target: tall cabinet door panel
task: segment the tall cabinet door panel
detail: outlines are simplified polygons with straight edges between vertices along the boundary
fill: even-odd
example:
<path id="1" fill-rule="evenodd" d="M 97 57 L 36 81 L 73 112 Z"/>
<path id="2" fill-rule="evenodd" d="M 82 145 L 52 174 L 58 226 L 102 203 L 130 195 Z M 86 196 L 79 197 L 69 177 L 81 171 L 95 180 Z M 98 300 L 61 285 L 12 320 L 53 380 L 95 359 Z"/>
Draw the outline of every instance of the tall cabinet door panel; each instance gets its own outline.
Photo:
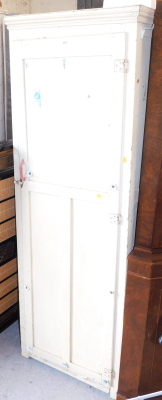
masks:
<path id="1" fill-rule="evenodd" d="M 114 180 L 118 188 L 120 183 L 120 169 L 124 88 L 125 74 L 114 72 L 115 59 L 125 59 L 125 33 L 87 37 L 44 40 L 21 43 L 21 50 L 17 48 L 15 70 L 23 84 L 17 88 L 18 92 L 17 100 L 22 111 L 22 123 L 25 129 L 18 130 L 16 140 L 18 144 L 15 160 L 16 174 L 19 175 L 19 165 L 21 165 L 21 176 L 25 178 L 21 188 L 17 188 L 17 208 L 21 208 L 21 222 L 22 238 L 19 242 L 20 270 L 22 267 L 25 296 L 23 312 L 25 316 L 25 339 L 22 345 L 24 355 L 36 358 L 79 378 L 107 392 L 109 388 L 108 374 L 112 367 L 112 355 L 114 324 L 114 295 L 116 276 L 116 262 L 118 247 L 118 224 L 113 224 L 113 218 L 119 211 L 119 191 L 112 188 Z"/>

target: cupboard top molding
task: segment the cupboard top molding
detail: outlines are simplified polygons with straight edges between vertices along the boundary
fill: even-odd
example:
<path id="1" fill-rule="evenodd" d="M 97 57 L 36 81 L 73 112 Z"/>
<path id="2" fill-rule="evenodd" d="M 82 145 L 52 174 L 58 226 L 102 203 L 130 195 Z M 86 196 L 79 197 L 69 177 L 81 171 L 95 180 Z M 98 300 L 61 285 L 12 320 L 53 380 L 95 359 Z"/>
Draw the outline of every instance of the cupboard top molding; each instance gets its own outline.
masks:
<path id="1" fill-rule="evenodd" d="M 9 30 L 15 30 L 43 28 L 50 28 L 79 26 L 113 24 L 127 23 L 130 22 L 135 23 L 139 22 L 141 23 L 152 24 L 153 19 L 155 10 L 144 6 L 131 6 L 125 7 L 119 7 L 103 9 L 92 9 L 61 12 L 49 13 L 43 14 L 21 15 L 6 17 L 4 19 L 5 24 Z"/>

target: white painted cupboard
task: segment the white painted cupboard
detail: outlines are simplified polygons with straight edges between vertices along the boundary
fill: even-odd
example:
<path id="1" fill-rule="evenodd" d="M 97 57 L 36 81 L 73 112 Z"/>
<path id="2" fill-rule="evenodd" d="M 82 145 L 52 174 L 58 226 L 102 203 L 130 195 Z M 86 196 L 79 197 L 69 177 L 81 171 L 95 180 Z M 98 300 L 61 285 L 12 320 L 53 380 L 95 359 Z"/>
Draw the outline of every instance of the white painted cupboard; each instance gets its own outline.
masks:
<path id="1" fill-rule="evenodd" d="M 23 16 L 5 17 L 5 23 L 9 31 L 10 43 L 12 105 L 16 200 L 21 327 L 21 343 L 23 356 L 37 359 L 108 393 L 115 398 L 117 389 L 121 347 L 127 254 L 133 247 L 138 195 L 149 64 L 150 49 L 154 11 L 150 7 L 136 6 Z"/>

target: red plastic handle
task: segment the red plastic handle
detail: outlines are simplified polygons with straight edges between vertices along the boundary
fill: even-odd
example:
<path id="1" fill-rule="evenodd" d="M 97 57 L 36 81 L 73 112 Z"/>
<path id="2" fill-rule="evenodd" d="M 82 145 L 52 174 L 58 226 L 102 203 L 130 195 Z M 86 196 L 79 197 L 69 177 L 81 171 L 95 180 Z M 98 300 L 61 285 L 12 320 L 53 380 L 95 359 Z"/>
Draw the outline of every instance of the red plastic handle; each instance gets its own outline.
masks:
<path id="1" fill-rule="evenodd" d="M 25 163 L 23 159 L 22 158 L 20 165 L 20 179 L 23 183 L 24 182 L 26 178 L 25 179 L 24 173 L 24 169 Z"/>

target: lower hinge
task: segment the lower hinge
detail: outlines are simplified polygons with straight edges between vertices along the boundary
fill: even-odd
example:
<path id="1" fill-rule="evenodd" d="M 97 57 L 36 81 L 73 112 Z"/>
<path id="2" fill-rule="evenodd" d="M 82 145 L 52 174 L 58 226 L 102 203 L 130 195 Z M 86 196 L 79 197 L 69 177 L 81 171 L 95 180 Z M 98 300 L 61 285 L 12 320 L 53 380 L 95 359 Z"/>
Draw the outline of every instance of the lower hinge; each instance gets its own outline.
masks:
<path id="1" fill-rule="evenodd" d="M 109 216 L 109 222 L 115 224 L 120 224 L 121 222 L 121 215 L 119 214 L 110 213 Z"/>
<path id="2" fill-rule="evenodd" d="M 128 60 L 126 59 L 118 59 L 114 61 L 114 72 L 120 72 L 127 73 L 128 71 Z"/>
<path id="3" fill-rule="evenodd" d="M 110 386 L 111 384 L 112 378 L 113 378 L 115 374 L 114 371 L 106 368 L 105 367 L 103 372 L 102 379 L 102 383 L 106 386 Z"/>
<path id="4" fill-rule="evenodd" d="M 33 348 L 31 347 L 26 347 L 26 349 L 28 353 L 29 357 L 32 353 L 33 351 Z"/>

